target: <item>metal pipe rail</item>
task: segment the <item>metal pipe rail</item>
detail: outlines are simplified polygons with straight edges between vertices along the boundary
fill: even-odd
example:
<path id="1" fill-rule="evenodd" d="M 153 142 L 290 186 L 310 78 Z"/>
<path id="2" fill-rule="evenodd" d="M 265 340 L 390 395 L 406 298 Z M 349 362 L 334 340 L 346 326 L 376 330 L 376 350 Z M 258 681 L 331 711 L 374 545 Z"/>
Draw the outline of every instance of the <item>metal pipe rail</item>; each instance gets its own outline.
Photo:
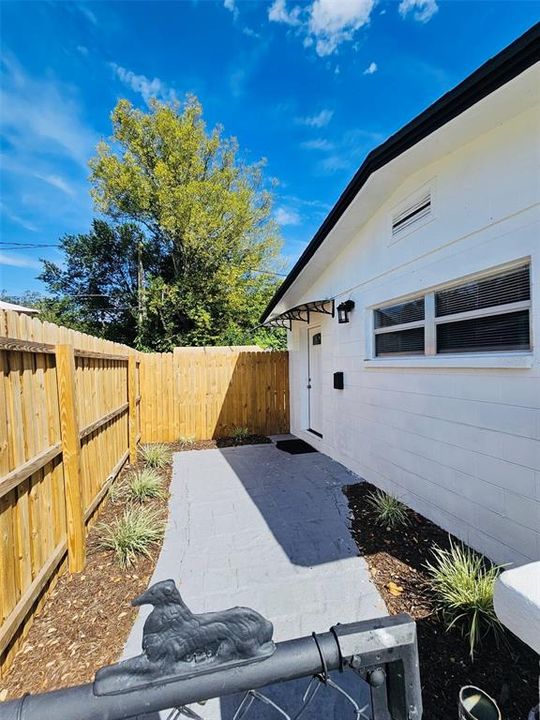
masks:
<path id="1" fill-rule="evenodd" d="M 169 678 L 148 683 L 144 686 L 112 694 L 98 694 L 99 688 L 95 682 L 36 695 L 27 695 L 16 700 L 0 703 L 0 720 L 124 720 L 138 715 L 181 706 L 281 682 L 317 675 L 323 680 L 330 671 L 351 668 L 370 684 L 374 720 L 421 720 L 422 710 L 415 623 L 406 614 L 355 623 L 335 626 L 326 633 L 278 643 L 274 654 L 263 660 L 196 674 L 192 677 Z"/>

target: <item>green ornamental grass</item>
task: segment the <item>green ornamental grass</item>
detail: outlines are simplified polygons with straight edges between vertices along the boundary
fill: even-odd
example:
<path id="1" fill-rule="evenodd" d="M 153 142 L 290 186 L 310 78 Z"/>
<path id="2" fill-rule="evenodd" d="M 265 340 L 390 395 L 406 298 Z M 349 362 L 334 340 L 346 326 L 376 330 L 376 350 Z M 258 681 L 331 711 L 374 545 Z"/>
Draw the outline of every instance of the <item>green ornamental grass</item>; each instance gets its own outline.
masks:
<path id="1" fill-rule="evenodd" d="M 171 463 L 172 455 L 170 448 L 166 444 L 160 443 L 155 444 L 147 444 L 140 447 L 139 452 L 140 457 L 147 466 L 157 469 L 162 469 Z"/>
<path id="2" fill-rule="evenodd" d="M 164 523 L 158 513 L 139 506 L 134 506 L 126 509 L 122 515 L 110 524 L 100 524 L 97 528 L 100 546 L 113 551 L 120 565 L 126 567 L 134 563 L 138 555 L 149 556 L 151 547 L 156 544 L 162 539 L 164 532 Z"/>
<path id="3" fill-rule="evenodd" d="M 232 431 L 231 436 L 235 441 L 240 442 L 245 440 L 249 435 L 249 431 L 248 427 L 238 426 L 235 426 Z"/>
<path id="4" fill-rule="evenodd" d="M 375 515 L 377 524 L 381 525 L 389 529 L 393 529 L 406 526 L 410 523 L 407 507 L 397 499 L 379 489 L 369 493 L 367 501 L 373 510 Z"/>
<path id="5" fill-rule="evenodd" d="M 434 559 L 426 565 L 429 575 L 429 584 L 435 596 L 437 605 L 449 629 L 456 627 L 468 641 L 471 659 L 474 659 L 474 653 L 484 637 L 493 633 L 497 642 L 502 637 L 503 629 L 494 611 L 493 600 L 494 584 L 503 567 L 487 563 L 484 557 L 462 544 L 451 543 L 448 551 L 437 546 L 432 549 Z"/>
<path id="6" fill-rule="evenodd" d="M 180 436 L 178 441 L 181 448 L 184 449 L 188 449 L 192 448 L 195 444 L 195 438 L 192 434 L 187 436 Z"/>
<path id="7" fill-rule="evenodd" d="M 127 478 L 127 498 L 141 502 L 149 499 L 160 498 L 164 498 L 163 480 L 162 476 L 154 469 L 150 467 L 147 467 L 130 473 Z"/>

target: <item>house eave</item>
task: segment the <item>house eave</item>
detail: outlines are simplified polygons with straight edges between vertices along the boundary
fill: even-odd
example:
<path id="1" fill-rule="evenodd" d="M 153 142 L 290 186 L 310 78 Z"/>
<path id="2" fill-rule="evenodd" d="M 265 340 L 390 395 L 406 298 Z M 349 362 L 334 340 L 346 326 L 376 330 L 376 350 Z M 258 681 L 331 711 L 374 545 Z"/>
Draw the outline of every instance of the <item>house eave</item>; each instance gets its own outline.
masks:
<path id="1" fill-rule="evenodd" d="M 540 23 L 538 23 L 499 53 L 484 64 L 383 143 L 370 152 L 307 247 L 270 301 L 259 322 L 265 322 L 307 265 L 372 175 L 473 106 L 518 76 L 540 60 Z"/>

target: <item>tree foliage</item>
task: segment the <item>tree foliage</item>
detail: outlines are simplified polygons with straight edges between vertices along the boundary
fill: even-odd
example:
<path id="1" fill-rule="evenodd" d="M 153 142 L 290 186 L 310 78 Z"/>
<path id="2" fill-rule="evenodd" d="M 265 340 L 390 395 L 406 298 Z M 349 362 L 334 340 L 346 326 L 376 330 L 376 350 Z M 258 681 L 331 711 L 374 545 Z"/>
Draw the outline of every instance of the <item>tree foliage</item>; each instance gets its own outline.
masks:
<path id="1" fill-rule="evenodd" d="M 138 320 L 139 309 L 138 286 L 138 259 L 150 272 L 159 273 L 159 260 L 139 228 L 133 224 L 114 225 L 102 220 L 95 219 L 89 233 L 64 236 L 59 243 L 64 254 L 65 260 L 63 266 L 46 260 L 40 279 L 45 282 L 54 297 L 40 303 L 40 309 L 48 312 L 48 319 L 88 333 L 131 345 L 142 345 Z"/>
<path id="2" fill-rule="evenodd" d="M 90 161 L 92 194 L 96 207 L 118 227 L 96 220 L 89 235 L 66 236 L 61 243 L 68 259 L 65 269 L 46 262 L 43 279 L 58 296 L 70 296 L 81 312 L 85 323 L 104 323 L 105 313 L 109 313 L 107 335 L 145 348 L 167 350 L 176 345 L 204 345 L 254 342 L 251 331 L 278 283 L 274 274 L 281 241 L 271 214 L 271 195 L 263 176 L 263 162 L 250 165 L 240 160 L 236 140 L 223 137 L 220 127 L 208 133 L 202 118 L 202 109 L 195 97 L 189 97 L 183 106 L 153 102 L 148 113 L 135 108 L 127 100 L 120 100 L 112 114 L 113 134 L 109 141 L 99 143 L 96 156 Z M 281 345 L 281 334 L 262 330 L 253 337 L 261 343 Z"/>

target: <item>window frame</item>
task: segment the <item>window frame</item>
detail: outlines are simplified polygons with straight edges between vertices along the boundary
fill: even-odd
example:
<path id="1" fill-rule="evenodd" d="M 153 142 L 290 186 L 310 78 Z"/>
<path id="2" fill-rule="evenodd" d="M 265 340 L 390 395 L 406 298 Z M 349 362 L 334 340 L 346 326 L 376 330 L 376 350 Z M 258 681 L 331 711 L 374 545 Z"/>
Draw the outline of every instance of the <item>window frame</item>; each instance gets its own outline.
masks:
<path id="1" fill-rule="evenodd" d="M 367 309 L 369 314 L 369 342 L 366 355 L 366 361 L 374 366 L 388 364 L 424 365 L 433 363 L 455 366 L 457 360 L 462 359 L 465 365 L 469 365 L 473 359 L 485 359 L 479 362 L 479 366 L 486 366 L 485 358 L 505 358 L 525 355 L 532 358 L 534 346 L 533 340 L 532 297 L 532 259 L 528 257 L 453 280 L 416 293 L 371 306 Z M 529 314 L 529 349 L 446 352 L 437 352 L 437 329 L 439 325 L 479 318 L 501 315 L 527 310 Z M 435 297 L 436 293 L 511 272 L 522 267 L 529 267 L 529 278 L 530 296 L 529 300 L 509 303 L 437 317 L 435 313 Z M 424 327 L 424 353 L 388 353 L 381 355 L 376 355 L 376 338 L 379 334 L 401 331 L 420 327 Z M 424 298 L 424 319 L 380 328 L 375 327 L 375 311 Z M 505 361 L 500 365 L 509 365 Z"/>

